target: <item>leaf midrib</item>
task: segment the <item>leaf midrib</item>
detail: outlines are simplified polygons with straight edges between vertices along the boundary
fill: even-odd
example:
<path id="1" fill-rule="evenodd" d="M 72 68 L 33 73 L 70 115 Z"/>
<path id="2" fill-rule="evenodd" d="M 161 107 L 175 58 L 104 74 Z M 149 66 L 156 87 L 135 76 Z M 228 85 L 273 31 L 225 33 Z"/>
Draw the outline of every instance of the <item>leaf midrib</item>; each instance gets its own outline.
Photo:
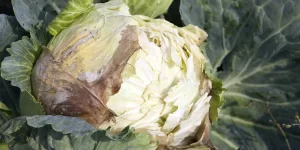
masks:
<path id="1" fill-rule="evenodd" d="M 246 64 L 243 68 L 239 73 L 239 74 L 234 77 L 230 80 L 226 82 L 226 79 L 224 82 L 224 86 L 225 88 L 229 88 L 231 86 L 241 82 L 243 80 L 257 73 L 257 69 L 254 69 L 254 71 L 250 73 L 245 77 L 241 78 L 238 78 L 243 74 L 244 74 L 246 70 L 247 70 L 249 66 L 251 61 L 254 59 L 256 54 L 259 49 L 263 44 L 274 36 L 280 33 L 281 33 L 281 31 L 285 29 L 295 21 L 299 19 L 300 19 L 300 14 L 295 17 L 289 22 L 285 25 L 276 31 L 275 31 L 272 33 L 262 41 L 259 45 L 254 48 L 255 51 L 253 52 L 251 56 L 248 60 Z M 260 65 L 257 66 L 261 66 L 261 63 Z"/>

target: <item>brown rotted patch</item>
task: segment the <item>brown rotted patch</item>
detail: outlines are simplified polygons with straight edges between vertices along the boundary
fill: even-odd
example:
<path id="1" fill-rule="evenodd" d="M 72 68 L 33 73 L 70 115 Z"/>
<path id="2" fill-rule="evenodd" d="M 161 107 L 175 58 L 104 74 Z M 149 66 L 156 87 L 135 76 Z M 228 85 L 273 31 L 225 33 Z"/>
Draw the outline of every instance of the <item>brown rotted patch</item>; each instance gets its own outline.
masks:
<path id="1" fill-rule="evenodd" d="M 122 36 L 117 49 L 107 64 L 99 70 L 100 77 L 90 85 L 73 76 L 60 68 L 60 62 L 55 62 L 49 51 L 45 50 L 35 65 L 32 76 L 32 85 L 34 94 L 41 103 L 44 108 L 46 113 L 52 115 L 63 115 L 67 116 L 80 117 L 97 127 L 105 121 L 112 119 L 113 113 L 106 107 L 106 103 L 109 97 L 119 91 L 122 82 L 121 73 L 130 57 L 138 50 L 140 49 L 138 42 L 138 34 L 135 26 L 129 26 L 124 30 L 122 32 Z"/>

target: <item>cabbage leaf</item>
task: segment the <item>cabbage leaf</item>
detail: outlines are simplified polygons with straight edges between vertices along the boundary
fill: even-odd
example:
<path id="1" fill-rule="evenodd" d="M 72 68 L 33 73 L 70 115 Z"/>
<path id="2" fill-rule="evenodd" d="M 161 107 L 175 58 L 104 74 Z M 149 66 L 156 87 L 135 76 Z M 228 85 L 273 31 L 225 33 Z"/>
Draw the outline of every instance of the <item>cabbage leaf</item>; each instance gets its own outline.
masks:
<path id="1" fill-rule="evenodd" d="M 180 11 L 184 24 L 193 24 L 205 29 L 208 33 L 207 47 L 205 53 L 209 59 L 212 65 L 212 73 L 223 80 L 223 87 L 227 89 L 224 94 L 226 102 L 222 109 L 217 122 L 213 124 L 213 129 L 211 132 L 213 142 L 216 146 L 225 150 L 228 149 L 297 149 L 299 146 L 300 133 L 299 126 L 295 125 L 299 123 L 298 114 L 300 110 L 300 77 L 300 69 L 299 65 L 300 61 L 300 8 L 300 0 L 270 0 L 272 1 L 262 0 L 258 1 L 252 0 L 247 1 L 225 0 L 181 0 Z"/>
<path id="2" fill-rule="evenodd" d="M 134 134 L 132 129 L 126 127 L 122 132 L 117 135 L 113 135 L 109 133 L 109 129 L 105 130 L 99 130 L 95 128 L 91 125 L 83 120 L 79 118 L 62 116 L 32 116 L 30 117 L 20 117 L 9 121 L 4 124 L 0 129 L 0 133 L 2 133 L 5 137 L 6 142 L 9 143 L 10 148 L 12 149 L 19 146 L 18 142 L 19 143 L 27 143 L 30 149 L 37 150 L 88 150 L 92 149 L 97 150 L 110 149 L 127 150 L 125 149 L 137 150 L 141 150 L 145 149 L 150 150 L 156 150 L 157 144 L 152 142 L 152 137 L 148 134 L 142 133 L 138 134 Z M 25 144 L 20 147 L 24 148 Z M 31 134 L 23 134 L 27 132 Z"/>

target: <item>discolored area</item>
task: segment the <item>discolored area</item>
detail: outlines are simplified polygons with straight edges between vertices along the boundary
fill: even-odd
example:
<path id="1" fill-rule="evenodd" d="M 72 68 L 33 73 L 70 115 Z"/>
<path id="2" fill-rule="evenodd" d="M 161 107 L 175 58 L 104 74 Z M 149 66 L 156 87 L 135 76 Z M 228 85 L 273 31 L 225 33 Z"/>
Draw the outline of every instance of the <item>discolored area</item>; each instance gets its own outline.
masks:
<path id="1" fill-rule="evenodd" d="M 95 126 L 98 126 L 105 121 L 111 119 L 113 114 L 105 105 L 109 96 L 115 94 L 119 89 L 122 82 L 121 73 L 124 67 L 131 55 L 140 48 L 138 41 L 137 31 L 135 26 L 129 25 L 121 32 L 122 37 L 117 48 L 106 65 L 102 65 L 97 74 L 99 75 L 97 79 L 90 83 L 81 80 L 60 67 L 62 62 L 55 61 L 49 50 L 45 50 L 36 64 L 33 70 L 32 80 L 33 90 L 34 94 L 44 107 L 47 114 L 56 115 L 63 115 L 67 116 L 80 117 L 86 120 Z"/>

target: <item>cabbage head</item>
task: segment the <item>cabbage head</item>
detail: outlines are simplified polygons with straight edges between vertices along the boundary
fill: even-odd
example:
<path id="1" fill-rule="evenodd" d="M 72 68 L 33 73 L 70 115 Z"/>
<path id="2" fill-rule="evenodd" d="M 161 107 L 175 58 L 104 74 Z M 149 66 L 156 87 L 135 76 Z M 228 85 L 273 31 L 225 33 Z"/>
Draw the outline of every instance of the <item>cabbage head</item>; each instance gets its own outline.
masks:
<path id="1" fill-rule="evenodd" d="M 40 101 L 47 114 L 56 115 L 62 115 L 80 117 L 97 127 L 104 129 L 110 127 L 110 132 L 118 133 L 128 126 L 134 128 L 136 132 L 148 132 L 162 145 L 175 147 L 189 145 L 199 141 L 204 141 L 208 139 L 210 123 L 216 118 L 217 112 L 216 102 L 221 96 L 215 94 L 213 90 L 221 87 L 214 87 L 215 79 L 207 72 L 207 62 L 201 49 L 208 35 L 200 28 L 190 25 L 183 27 L 178 27 L 162 19 L 153 19 L 149 17 L 140 15 L 131 15 L 127 5 L 119 1 L 111 1 L 106 3 L 93 5 L 78 17 L 65 28 L 58 32 L 44 49 L 33 69 L 31 78 L 34 96 Z M 63 24 L 58 21 L 49 26 L 50 29 L 60 28 Z"/>

